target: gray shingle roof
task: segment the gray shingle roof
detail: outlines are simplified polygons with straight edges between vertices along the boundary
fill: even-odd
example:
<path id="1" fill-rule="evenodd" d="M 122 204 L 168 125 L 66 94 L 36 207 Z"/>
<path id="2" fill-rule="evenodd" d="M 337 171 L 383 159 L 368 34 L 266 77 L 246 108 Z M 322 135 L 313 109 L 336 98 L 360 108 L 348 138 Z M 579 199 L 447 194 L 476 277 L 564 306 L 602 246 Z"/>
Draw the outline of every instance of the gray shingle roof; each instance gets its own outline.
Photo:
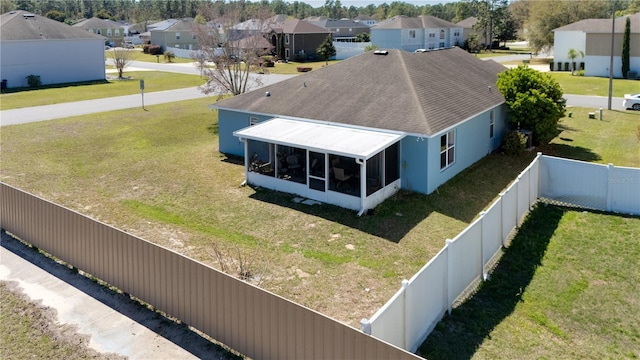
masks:
<path id="1" fill-rule="evenodd" d="M 0 41 L 7 41 L 31 40 L 54 39 L 104 39 L 104 37 L 99 35 L 93 34 L 81 28 L 71 26 L 45 17 L 21 10 L 16 10 L 0 15 Z"/>
<path id="2" fill-rule="evenodd" d="M 582 31 L 586 33 L 611 33 L 612 27 L 612 19 L 584 19 L 555 29 L 552 31 Z M 627 15 L 619 17 L 615 19 L 615 33 L 624 33 L 626 18 L 630 16 L 631 33 L 640 33 L 640 12 L 631 15 Z"/>
<path id="3" fill-rule="evenodd" d="M 93 29 L 115 29 L 124 27 L 120 24 L 112 21 L 105 20 L 95 17 L 89 19 L 85 19 L 73 25 L 75 27 L 79 27 L 86 30 Z"/>
<path id="4" fill-rule="evenodd" d="M 504 99 L 496 87 L 497 74 L 507 68 L 491 60 L 481 60 L 458 48 L 453 48 L 423 53 L 414 53 L 398 50 L 389 50 L 387 55 L 376 55 L 371 51 L 260 89 L 220 101 L 212 106 L 217 108 L 259 113 L 277 116 L 303 118 L 375 128 L 393 130 L 416 134 L 432 135 L 502 103 Z M 270 93 L 269 97 L 264 96 L 266 91 Z"/>
<path id="5" fill-rule="evenodd" d="M 418 17 L 409 17 L 402 15 L 398 16 L 395 16 L 389 19 L 379 23 L 374 27 L 377 29 L 413 29 L 422 28 L 426 29 L 441 28 L 454 28 L 458 27 L 457 25 L 445 20 L 435 17 L 427 15 L 422 15 Z"/>

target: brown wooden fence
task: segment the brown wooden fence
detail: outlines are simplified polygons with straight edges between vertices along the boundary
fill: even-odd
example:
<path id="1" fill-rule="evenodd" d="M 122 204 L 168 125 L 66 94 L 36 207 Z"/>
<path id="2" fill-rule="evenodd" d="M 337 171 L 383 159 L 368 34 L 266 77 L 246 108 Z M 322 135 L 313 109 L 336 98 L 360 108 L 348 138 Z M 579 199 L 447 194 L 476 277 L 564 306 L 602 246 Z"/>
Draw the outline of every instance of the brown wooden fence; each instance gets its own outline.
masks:
<path id="1" fill-rule="evenodd" d="M 63 261 L 108 283 L 197 329 L 235 350 L 253 359 L 420 359 L 416 356 L 312 310 L 237 279 L 199 262 L 157 245 L 0 182 L 0 226 L 7 231 Z"/>

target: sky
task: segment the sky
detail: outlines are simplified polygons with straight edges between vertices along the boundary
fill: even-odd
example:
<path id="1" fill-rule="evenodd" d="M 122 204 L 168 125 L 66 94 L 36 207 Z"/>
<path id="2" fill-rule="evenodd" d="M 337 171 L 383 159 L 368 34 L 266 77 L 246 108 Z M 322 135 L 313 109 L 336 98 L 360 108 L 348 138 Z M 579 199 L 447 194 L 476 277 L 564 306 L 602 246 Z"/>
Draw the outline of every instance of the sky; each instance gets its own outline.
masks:
<path id="1" fill-rule="evenodd" d="M 342 5 L 348 7 L 353 5 L 355 7 L 364 7 L 370 4 L 379 5 L 385 3 L 389 4 L 394 1 L 398 1 L 410 4 L 419 5 L 419 6 L 430 5 L 444 4 L 452 2 L 456 2 L 460 0 L 456 0 L 393 0 L 386 0 L 388 1 L 380 0 L 340 0 Z M 326 2 L 323 0 L 298 0 L 310 5 L 315 8 L 323 6 Z"/>

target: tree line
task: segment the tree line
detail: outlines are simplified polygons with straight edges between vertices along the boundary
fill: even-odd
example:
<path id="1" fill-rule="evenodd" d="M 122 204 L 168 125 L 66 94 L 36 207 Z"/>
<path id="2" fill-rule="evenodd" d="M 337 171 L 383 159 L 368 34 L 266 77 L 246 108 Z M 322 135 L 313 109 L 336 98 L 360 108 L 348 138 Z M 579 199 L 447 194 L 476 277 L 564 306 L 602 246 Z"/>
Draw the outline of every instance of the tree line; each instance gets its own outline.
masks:
<path id="1" fill-rule="evenodd" d="M 250 1 L 245 0 L 27 0 L 1 0 L 0 12 L 5 13 L 12 10 L 23 10 L 71 24 L 85 18 L 93 17 L 144 24 L 165 19 L 205 16 L 207 20 L 215 20 L 207 9 L 216 8 L 214 15 L 223 16 L 227 13 L 234 13 L 239 21 L 255 18 L 262 18 L 266 15 L 286 14 L 291 17 L 301 19 L 313 16 L 324 16 L 335 19 L 368 16 L 380 21 L 399 15 L 414 17 L 421 15 L 429 15 L 455 23 L 472 16 L 479 20 L 475 30 L 482 30 L 493 39 L 503 41 L 519 38 L 529 40 L 532 50 L 537 51 L 553 46 L 553 29 L 584 19 L 593 18 L 610 18 L 614 8 L 617 16 L 640 12 L 640 0 L 591 0 L 569 1 L 541 0 L 469 0 L 429 5 L 419 5 L 398 1 L 377 5 L 371 4 L 364 6 L 343 6 L 340 0 L 326 0 L 323 6 L 315 8 L 301 1 L 269 0 Z"/>

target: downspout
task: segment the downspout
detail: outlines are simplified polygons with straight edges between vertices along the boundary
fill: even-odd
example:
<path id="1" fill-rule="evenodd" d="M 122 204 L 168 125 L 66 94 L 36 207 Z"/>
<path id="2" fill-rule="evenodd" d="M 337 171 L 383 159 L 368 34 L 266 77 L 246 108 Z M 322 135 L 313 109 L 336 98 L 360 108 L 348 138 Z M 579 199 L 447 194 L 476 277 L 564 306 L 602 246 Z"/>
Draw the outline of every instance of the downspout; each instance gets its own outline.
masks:
<path id="1" fill-rule="evenodd" d="M 366 194 L 366 160 L 358 158 L 355 158 L 355 162 L 360 165 L 360 188 L 361 192 L 360 196 L 361 208 L 357 215 L 359 218 L 367 210 L 365 206 Z"/>

